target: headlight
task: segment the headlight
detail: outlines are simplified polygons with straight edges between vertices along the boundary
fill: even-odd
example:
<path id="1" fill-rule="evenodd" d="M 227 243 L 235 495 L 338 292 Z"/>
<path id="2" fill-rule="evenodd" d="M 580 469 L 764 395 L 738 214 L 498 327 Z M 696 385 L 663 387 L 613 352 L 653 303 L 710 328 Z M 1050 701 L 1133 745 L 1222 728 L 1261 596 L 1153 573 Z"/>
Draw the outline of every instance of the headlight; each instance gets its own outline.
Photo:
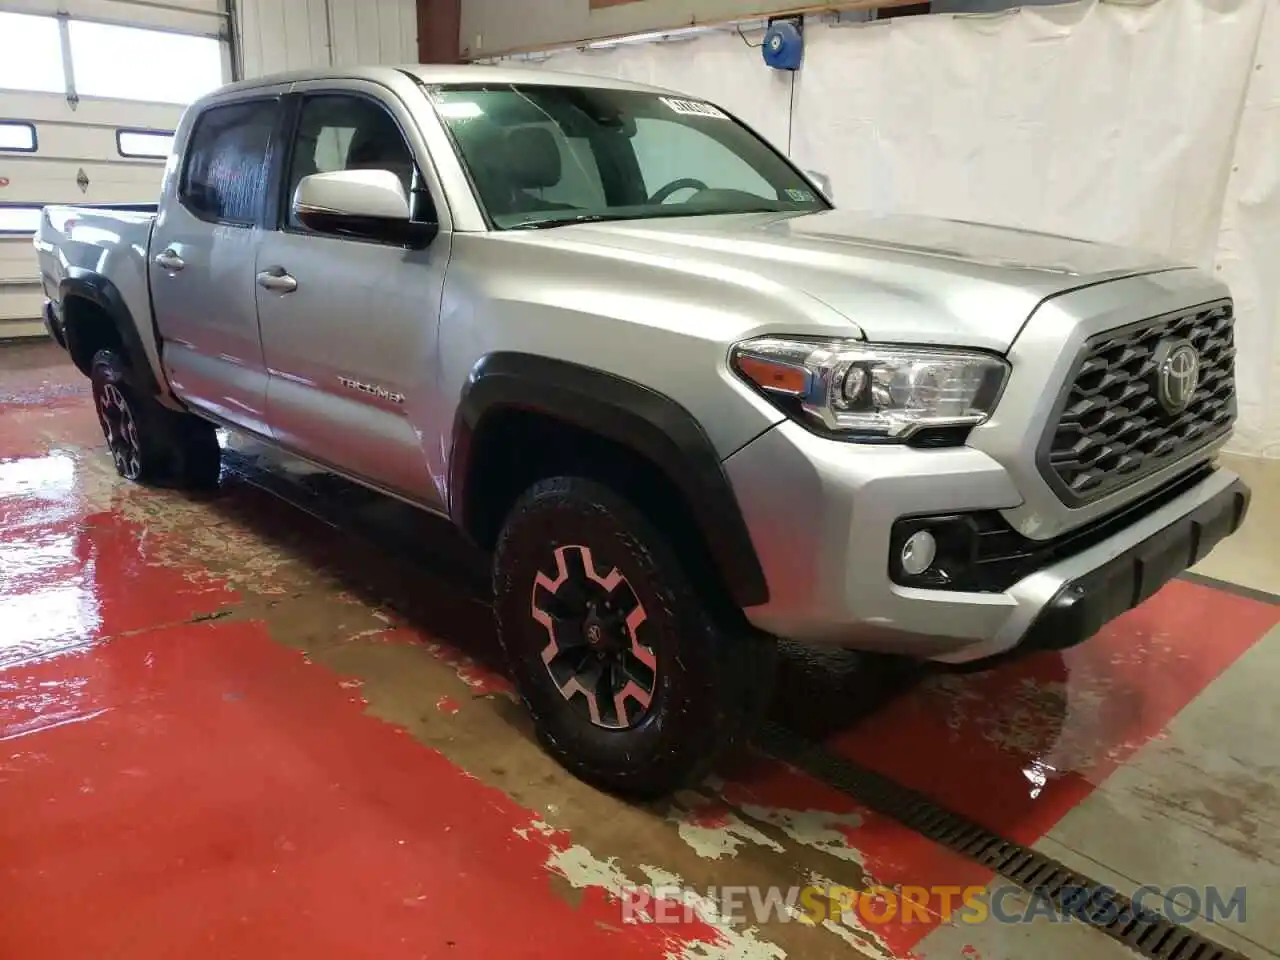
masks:
<path id="1" fill-rule="evenodd" d="M 1008 373 L 1008 364 L 999 357 L 979 352 L 869 344 L 859 341 L 807 341 L 800 339 L 766 337 L 743 342 L 733 348 L 730 359 L 734 370 L 785 409 L 815 428 L 854 440 L 904 440 L 924 428 L 974 426 L 984 421 L 993 410 Z"/>

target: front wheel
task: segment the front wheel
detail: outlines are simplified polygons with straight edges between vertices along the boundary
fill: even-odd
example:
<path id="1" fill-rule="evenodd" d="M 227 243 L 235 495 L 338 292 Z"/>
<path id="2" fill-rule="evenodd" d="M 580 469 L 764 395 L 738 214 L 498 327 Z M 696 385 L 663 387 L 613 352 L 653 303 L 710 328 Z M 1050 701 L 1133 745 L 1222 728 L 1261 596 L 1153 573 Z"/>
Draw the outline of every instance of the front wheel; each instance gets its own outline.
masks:
<path id="1" fill-rule="evenodd" d="M 519 691 L 549 752 L 575 775 L 602 788 L 637 797 L 659 797 L 703 778 L 719 756 L 743 740 L 766 706 L 774 671 L 774 640 L 749 630 L 725 630 L 713 622 L 664 535 L 635 507 L 611 488 L 583 478 L 563 477 L 537 483 L 517 501 L 500 536 L 494 563 L 495 608 L 499 637 Z"/>

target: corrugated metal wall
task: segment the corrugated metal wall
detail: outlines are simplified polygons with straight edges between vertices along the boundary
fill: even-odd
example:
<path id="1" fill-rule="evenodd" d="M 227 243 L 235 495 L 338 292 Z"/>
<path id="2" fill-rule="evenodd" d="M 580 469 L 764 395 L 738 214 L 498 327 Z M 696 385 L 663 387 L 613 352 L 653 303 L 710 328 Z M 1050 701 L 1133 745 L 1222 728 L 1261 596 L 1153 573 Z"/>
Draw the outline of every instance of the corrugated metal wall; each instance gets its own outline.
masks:
<path id="1" fill-rule="evenodd" d="M 416 0 L 238 0 L 238 33 L 243 74 L 247 77 L 316 66 L 410 63 L 418 61 Z"/>

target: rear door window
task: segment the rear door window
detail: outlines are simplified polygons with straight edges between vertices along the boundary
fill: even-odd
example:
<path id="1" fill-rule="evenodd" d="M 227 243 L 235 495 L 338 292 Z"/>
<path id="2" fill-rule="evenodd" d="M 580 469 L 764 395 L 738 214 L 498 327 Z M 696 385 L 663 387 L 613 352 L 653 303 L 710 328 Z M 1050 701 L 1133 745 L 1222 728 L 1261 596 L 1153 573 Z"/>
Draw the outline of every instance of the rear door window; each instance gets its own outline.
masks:
<path id="1" fill-rule="evenodd" d="M 186 164 L 180 188 L 180 201 L 193 215 L 210 222 L 251 227 L 259 217 L 267 187 L 267 154 L 277 117 L 278 102 L 275 98 L 237 102 L 207 109 L 197 120 L 186 150 Z"/>

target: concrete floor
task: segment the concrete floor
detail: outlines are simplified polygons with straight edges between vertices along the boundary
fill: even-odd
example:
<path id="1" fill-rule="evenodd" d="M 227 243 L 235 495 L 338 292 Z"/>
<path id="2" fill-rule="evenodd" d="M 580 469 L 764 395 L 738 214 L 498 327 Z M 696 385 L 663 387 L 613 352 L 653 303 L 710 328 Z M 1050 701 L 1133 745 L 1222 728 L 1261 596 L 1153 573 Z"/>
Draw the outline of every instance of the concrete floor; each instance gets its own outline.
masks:
<path id="1" fill-rule="evenodd" d="M 969 923 L 970 912 L 945 910 L 936 887 L 984 888 L 1009 911 L 1030 901 L 985 869 L 862 807 L 839 789 L 762 755 L 748 754 L 701 787 L 660 806 L 629 806 L 585 788 L 543 755 L 498 668 L 482 592 L 484 568 L 445 528 L 400 506 L 233 441 L 221 493 L 202 499 L 127 485 L 111 471 L 84 382 L 56 351 L 44 345 L 0 349 L 0 958 L 265 958 L 559 957 L 593 950 L 617 958 L 924 958 L 1125 957 L 1129 950 L 1079 922 Z M 1151 883 L 1190 917 L 1210 887 L 1247 889 L 1246 917 L 1187 922 L 1247 957 L 1280 957 L 1280 757 L 1271 738 L 1279 727 L 1280 607 L 1268 599 L 1181 580 L 1083 646 L 977 674 L 948 674 L 850 654 L 785 653 L 773 718 L 839 755 L 930 795 L 951 809 L 1127 893 Z M 789 889 L 809 883 L 933 889 L 925 910 L 882 923 L 761 918 L 717 921 L 708 889 L 744 885 Z M 1255 505 L 1246 529 L 1208 558 L 1203 574 L 1280 594 L 1280 464 L 1234 463 L 1254 484 Z M 633 885 L 662 886 L 666 908 L 634 911 Z"/>

